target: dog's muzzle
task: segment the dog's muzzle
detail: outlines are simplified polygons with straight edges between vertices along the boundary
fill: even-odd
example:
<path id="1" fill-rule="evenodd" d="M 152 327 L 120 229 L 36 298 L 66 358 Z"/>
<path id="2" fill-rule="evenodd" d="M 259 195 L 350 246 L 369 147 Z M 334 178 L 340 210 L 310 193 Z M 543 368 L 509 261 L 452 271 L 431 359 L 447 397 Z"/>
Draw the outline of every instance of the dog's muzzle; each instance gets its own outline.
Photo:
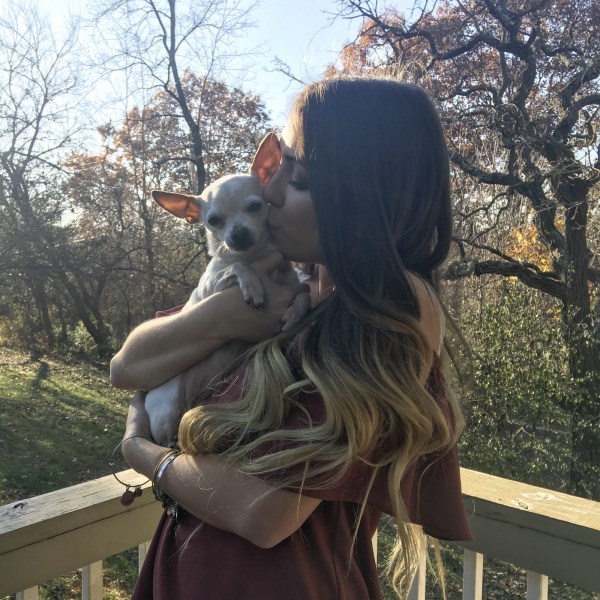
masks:
<path id="1" fill-rule="evenodd" d="M 227 245 L 232 249 L 236 251 L 241 252 L 248 250 L 254 243 L 254 239 L 250 231 L 244 227 L 234 227 L 227 239 Z"/>

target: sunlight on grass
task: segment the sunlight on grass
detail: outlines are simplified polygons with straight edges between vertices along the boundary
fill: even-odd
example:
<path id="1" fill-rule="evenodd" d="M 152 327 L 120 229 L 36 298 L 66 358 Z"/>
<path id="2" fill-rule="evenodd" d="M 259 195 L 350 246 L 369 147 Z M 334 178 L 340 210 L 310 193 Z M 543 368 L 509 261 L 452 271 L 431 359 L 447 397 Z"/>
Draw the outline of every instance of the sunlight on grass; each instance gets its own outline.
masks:
<path id="1" fill-rule="evenodd" d="M 10 452 L 10 460 L 0 462 L 0 505 L 37 495 L 110 474 L 109 462 L 112 451 L 122 436 L 130 394 L 113 389 L 108 381 L 108 369 L 83 362 L 62 363 L 45 357 L 32 362 L 26 354 L 0 347 L 0 403 L 3 415 L 0 421 L 0 450 L 6 456 Z M 129 597 L 137 575 L 137 551 L 133 549 L 104 561 L 105 600 L 123 600 Z M 67 600 L 81 598 L 81 572 L 67 575 L 46 583 L 40 589 L 40 599 L 45 600 Z"/>
<path id="2" fill-rule="evenodd" d="M 25 354 L 2 348 L 0 355 L 2 370 L 0 377 L 0 402 L 3 407 L 3 418 L 0 422 L 0 450 L 11 452 L 11 460 L 0 463 L 0 502 L 4 503 L 43 493 L 110 473 L 108 464 L 112 450 L 120 439 L 123 431 L 129 395 L 113 389 L 108 382 L 108 370 L 85 363 L 60 363 L 46 358 L 31 362 Z"/>

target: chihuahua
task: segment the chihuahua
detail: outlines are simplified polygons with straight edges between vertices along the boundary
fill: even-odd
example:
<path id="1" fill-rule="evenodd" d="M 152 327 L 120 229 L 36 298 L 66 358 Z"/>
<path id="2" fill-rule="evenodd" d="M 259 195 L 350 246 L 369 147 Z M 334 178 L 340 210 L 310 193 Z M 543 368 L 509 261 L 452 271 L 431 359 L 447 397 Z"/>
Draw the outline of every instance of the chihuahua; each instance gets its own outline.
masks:
<path id="1" fill-rule="evenodd" d="M 225 176 L 215 181 L 198 196 L 159 191 L 152 191 L 153 199 L 168 212 L 191 223 L 203 222 L 206 231 L 210 261 L 197 286 L 182 310 L 186 310 L 201 300 L 238 283 L 246 303 L 256 307 L 264 306 L 264 289 L 259 276 L 252 269 L 249 264 L 275 251 L 266 226 L 268 207 L 262 196 L 263 183 L 259 163 L 264 145 L 274 143 L 270 133 L 261 143 L 254 159 L 250 174 Z M 167 445 L 175 439 L 179 420 L 183 412 L 202 401 L 209 393 L 209 385 L 228 369 L 235 360 L 252 345 L 242 341 L 234 341 L 227 344 L 201 363 L 187 370 L 147 393 L 145 404 L 150 419 L 151 435 L 158 444 Z M 304 317 L 310 306 L 309 294 L 300 293 L 282 318 L 282 331 L 292 327 Z M 279 283 L 295 283 L 299 281 L 296 271 L 288 264 L 270 276 Z"/>

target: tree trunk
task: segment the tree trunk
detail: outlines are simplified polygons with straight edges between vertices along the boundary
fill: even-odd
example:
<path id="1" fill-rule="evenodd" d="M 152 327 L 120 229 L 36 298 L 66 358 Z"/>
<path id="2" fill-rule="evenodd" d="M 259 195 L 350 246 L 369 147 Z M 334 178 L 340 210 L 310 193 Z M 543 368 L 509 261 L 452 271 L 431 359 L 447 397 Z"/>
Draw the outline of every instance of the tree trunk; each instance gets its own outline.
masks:
<path id="1" fill-rule="evenodd" d="M 29 281 L 29 287 L 34 298 L 48 347 L 52 348 L 55 344 L 55 337 L 49 312 L 48 303 L 43 281 Z"/>
<path id="2" fill-rule="evenodd" d="M 569 491 L 574 494 L 595 499 L 600 499 L 600 435 L 598 431 L 598 401 L 600 397 L 600 358 L 595 341 L 588 276 L 590 254 L 586 240 L 588 208 L 586 194 L 579 196 L 579 201 L 571 204 L 566 211 L 565 231 L 567 246 L 567 260 L 565 276 L 566 297 L 563 312 L 569 356 L 569 370 L 576 393 L 572 394 L 571 425 L 572 455 L 570 473 Z"/>

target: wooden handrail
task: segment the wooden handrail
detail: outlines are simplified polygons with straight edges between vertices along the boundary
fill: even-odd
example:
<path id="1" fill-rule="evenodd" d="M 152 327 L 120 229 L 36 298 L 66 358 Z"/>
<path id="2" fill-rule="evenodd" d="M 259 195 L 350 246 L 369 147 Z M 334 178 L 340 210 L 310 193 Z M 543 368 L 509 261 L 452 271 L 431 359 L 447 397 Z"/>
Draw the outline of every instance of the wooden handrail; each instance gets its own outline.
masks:
<path id="1" fill-rule="evenodd" d="M 151 538 L 162 509 L 147 490 L 128 508 L 119 503 L 123 488 L 111 475 L 26 500 L 0 507 L 0 597 L 20 591 L 145 542 Z M 465 508 L 477 541 L 460 545 L 470 550 L 512 563 L 520 567 L 594 591 L 600 591 L 600 503 L 595 502 L 469 470 L 462 469 L 463 492 L 465 499 Z M 145 479 L 131 470 L 118 474 L 122 480 L 141 484 Z"/>
<path id="2" fill-rule="evenodd" d="M 0 597 L 20 591 L 138 545 L 151 538 L 162 511 L 161 507 L 148 491 L 149 483 L 143 486 L 144 493 L 130 507 L 123 507 L 119 502 L 124 489 L 112 475 L 0 507 Z M 136 484 L 146 479 L 130 469 L 118 474 L 122 480 Z"/>
<path id="3" fill-rule="evenodd" d="M 524 569 L 544 574 L 556 579 L 593 591 L 600 591 L 600 503 L 462 468 L 461 473 L 466 512 L 475 538 L 475 542 L 459 544 L 467 549 L 514 564 Z"/>

